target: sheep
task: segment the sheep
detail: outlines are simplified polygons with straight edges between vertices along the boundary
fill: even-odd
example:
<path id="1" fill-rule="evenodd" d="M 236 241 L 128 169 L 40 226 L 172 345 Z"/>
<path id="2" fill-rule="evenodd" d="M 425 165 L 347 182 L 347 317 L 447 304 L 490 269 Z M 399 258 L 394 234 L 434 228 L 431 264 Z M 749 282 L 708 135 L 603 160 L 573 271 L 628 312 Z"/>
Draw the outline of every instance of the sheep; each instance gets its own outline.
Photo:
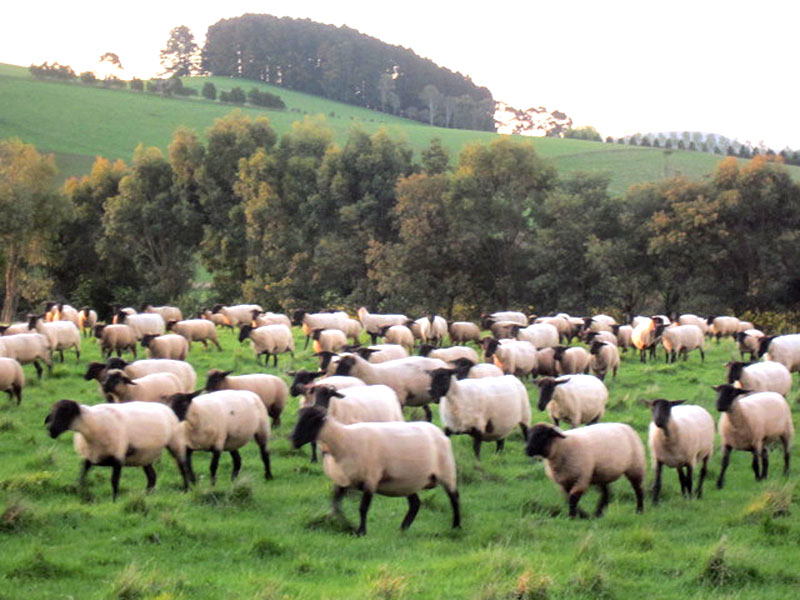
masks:
<path id="1" fill-rule="evenodd" d="M 45 336 L 38 333 L 28 333 L 9 336 L 3 336 L 0 340 L 0 355 L 17 360 L 22 365 L 33 363 L 37 373 L 37 379 L 41 381 L 41 375 L 43 370 L 39 362 L 43 362 L 47 365 L 49 373 L 52 373 L 52 358 L 49 339 Z"/>
<path id="2" fill-rule="evenodd" d="M 185 360 L 189 350 L 189 343 L 183 336 L 175 334 L 158 335 L 146 334 L 141 341 L 142 347 L 146 348 L 150 358 L 155 359 L 162 359 Z"/>
<path id="3" fill-rule="evenodd" d="M 79 362 L 81 346 L 81 335 L 77 326 L 71 321 L 60 321 L 45 322 L 42 315 L 32 315 L 29 320 L 28 325 L 29 329 L 43 335 L 47 338 L 50 345 L 51 352 L 59 351 L 59 353 L 62 364 L 64 360 L 63 350 L 71 348 L 75 350 L 76 356 L 76 361 Z"/>
<path id="4" fill-rule="evenodd" d="M 554 348 L 554 360 L 559 374 L 584 373 L 588 373 L 591 360 L 591 354 L 581 347 L 577 346 L 570 347 L 558 346 Z"/>
<path id="5" fill-rule="evenodd" d="M 345 329 L 343 330 L 345 334 L 354 344 L 358 344 L 359 342 L 362 330 L 363 329 L 361 323 L 357 320 L 352 318 L 348 318 L 344 324 Z"/>
<path id="6" fill-rule="evenodd" d="M 363 358 L 368 361 L 375 364 L 409 356 L 408 351 L 402 346 L 395 344 L 377 344 L 366 347 L 353 348 L 353 352 L 357 353 Z"/>
<path id="7" fill-rule="evenodd" d="M 633 347 L 632 340 L 633 327 L 629 325 L 614 325 L 612 328 L 612 333 L 616 336 L 618 348 L 622 350 L 623 353 L 627 353 L 628 348 Z"/>
<path id="8" fill-rule="evenodd" d="M 183 315 L 180 308 L 172 306 L 161 306 L 155 307 L 149 304 L 144 304 L 141 309 L 140 313 L 153 313 L 161 315 L 165 323 L 172 321 L 183 321 Z"/>
<path id="9" fill-rule="evenodd" d="M 467 358 L 463 357 L 448 361 L 455 368 L 458 379 L 471 378 L 499 377 L 504 375 L 501 369 L 495 365 L 490 363 L 477 363 Z"/>
<path id="10" fill-rule="evenodd" d="M 709 326 L 708 332 L 711 336 L 715 336 L 718 344 L 722 336 L 729 336 L 734 337 L 739 330 L 739 319 L 731 316 L 710 316 L 706 319 Z"/>
<path id="11" fill-rule="evenodd" d="M 252 323 L 252 314 L 253 310 L 257 310 L 260 314 L 263 310 L 258 304 L 245 304 L 229 306 L 224 306 L 221 304 L 215 304 L 210 311 L 214 314 L 220 313 L 223 317 L 225 322 L 232 327 L 239 326 Z"/>
<path id="12" fill-rule="evenodd" d="M 384 338 L 384 342 L 388 344 L 394 344 L 402 346 L 408 353 L 412 353 L 414 342 L 414 337 L 410 329 L 404 325 L 387 325 L 378 331 L 378 335 Z"/>
<path id="13" fill-rule="evenodd" d="M 208 341 L 212 342 L 218 349 L 218 352 L 222 350 L 217 338 L 216 327 L 210 321 L 202 319 L 191 319 L 179 321 L 171 320 L 167 322 L 166 329 L 185 338 L 190 345 L 193 342 L 199 342 L 203 343 L 204 348 L 208 348 Z"/>
<path id="14" fill-rule="evenodd" d="M 265 356 L 265 366 L 268 362 L 271 354 L 273 357 L 273 365 L 277 367 L 278 354 L 289 352 L 294 359 L 294 340 L 290 329 L 283 325 L 271 325 L 255 328 L 249 325 L 243 325 L 240 330 L 239 343 L 250 337 L 251 345 L 255 353 L 256 361 L 259 362 L 258 358 L 261 354 Z"/>
<path id="15" fill-rule="evenodd" d="M 490 338 L 486 345 L 485 357 L 492 357 L 494 364 L 502 370 L 504 374 L 509 374 L 522 377 L 530 374 L 537 369 L 537 350 L 530 342 L 515 340 L 496 340 Z"/>
<path id="16" fill-rule="evenodd" d="M 342 354 L 335 375 L 350 375 L 362 380 L 369 385 L 381 384 L 388 385 L 396 392 L 401 406 L 422 406 L 427 420 L 431 422 L 432 416 L 428 403 L 436 400 L 429 395 L 430 370 L 447 366 L 445 362 L 437 359 L 414 356 L 377 364 L 369 363 L 356 354 Z"/>
<path id="17" fill-rule="evenodd" d="M 9 399 L 16 399 L 18 407 L 21 403 L 22 395 L 22 390 L 25 385 L 25 378 L 20 363 L 16 360 L 12 358 L 0 357 L 0 390 L 4 391 L 9 394 Z"/>
<path id="18" fill-rule="evenodd" d="M 163 335 L 166 330 L 166 323 L 159 313 L 135 314 L 131 315 L 119 310 L 116 316 L 115 324 L 125 324 L 131 327 L 139 341 L 146 335 Z"/>
<path id="19" fill-rule="evenodd" d="M 558 335 L 558 342 L 549 345 L 557 345 L 563 340 L 569 340 L 573 333 L 573 325 L 568 314 L 562 313 L 555 316 L 539 317 L 534 320 L 534 325 L 550 325 L 556 328 Z M 576 327 L 578 331 L 583 327 L 583 320 L 578 318 Z"/>
<path id="20" fill-rule="evenodd" d="M 341 351 L 347 343 L 347 338 L 345 333 L 338 329 L 315 329 L 312 333 L 313 342 L 312 347 L 314 353 L 323 353 L 321 352 L 337 353 Z"/>
<path id="21" fill-rule="evenodd" d="M 518 323 L 523 326 L 527 326 L 529 323 L 529 319 L 524 313 L 516 311 L 499 311 L 489 314 L 485 314 L 481 315 L 482 325 L 482 329 L 490 329 L 492 323 L 501 322 L 501 321 Z"/>
<path id="22" fill-rule="evenodd" d="M 459 434 L 469 434 L 473 439 L 473 451 L 476 458 L 480 459 L 481 444 L 485 441 L 496 441 L 496 453 L 503 449 L 505 439 L 517 425 L 526 439 L 531 416 L 530 404 L 525 386 L 513 374 L 497 377 L 458 380 L 456 369 L 437 369 L 432 372 L 430 395 L 440 399 L 440 413 L 446 435 Z"/>
<path id="23" fill-rule="evenodd" d="M 665 361 L 674 363 L 677 359 L 677 354 L 683 354 L 684 361 L 688 360 L 688 353 L 693 350 L 697 349 L 701 356 L 701 362 L 704 362 L 704 344 L 705 338 L 701 329 L 695 325 L 674 325 L 664 329 L 661 335 L 661 342 L 665 350 Z"/>
<path id="24" fill-rule="evenodd" d="M 106 364 L 100 363 L 90 363 L 84 378 L 87 380 L 96 379 L 101 383 L 107 372 L 112 369 L 121 369 L 130 379 L 136 379 L 154 373 L 173 373 L 181 383 L 181 392 L 189 393 L 195 389 L 196 383 L 196 373 L 192 365 L 184 361 L 165 359 L 146 359 L 129 363 L 119 358 L 110 358 Z"/>
<path id="25" fill-rule="evenodd" d="M 265 407 L 256 393 L 245 390 L 227 390 L 205 393 L 201 390 L 190 393 L 176 393 L 168 398 L 167 403 L 172 409 L 180 422 L 180 429 L 187 443 L 186 468 L 191 483 L 196 483 L 196 478 L 192 468 L 191 458 L 194 451 L 210 451 L 212 455 L 210 466 L 210 484 L 215 485 L 220 456 L 223 451 L 229 452 L 233 461 L 231 481 L 237 479 L 241 466 L 241 456 L 238 451 L 251 440 L 255 440 L 259 448 L 266 479 L 272 479 L 268 444 L 270 428 Z"/>
<path id="26" fill-rule="evenodd" d="M 266 312 L 262 312 L 256 309 L 251 310 L 252 318 L 251 325 L 255 327 L 274 324 L 283 324 L 291 329 L 292 323 L 288 316 L 280 313 Z"/>
<path id="27" fill-rule="evenodd" d="M 778 393 L 787 398 L 792 385 L 792 377 L 790 372 L 783 364 L 773 361 L 769 361 L 754 363 L 748 363 L 732 361 L 725 364 L 728 368 L 727 383 L 755 392 L 770 391 Z"/>
<path id="28" fill-rule="evenodd" d="M 657 340 L 656 329 L 657 324 L 655 319 L 651 319 L 646 317 L 636 317 L 640 319 L 631 332 L 631 340 L 633 347 L 640 351 L 640 362 L 646 363 L 646 353 L 649 349 L 651 359 L 655 359 L 655 353 Z"/>
<path id="29" fill-rule="evenodd" d="M 585 317 L 584 322 L 584 331 L 597 332 L 605 331 L 610 332 L 612 331 L 612 327 L 617 324 L 616 320 L 614 318 L 607 315 L 600 314 L 590 317 Z"/>
<path id="30" fill-rule="evenodd" d="M 370 335 L 372 344 L 377 343 L 377 337 L 384 337 L 380 332 L 383 328 L 393 325 L 405 325 L 409 320 L 406 315 L 398 314 L 370 314 L 367 308 L 362 306 L 358 309 L 357 314 L 360 322 L 366 332 Z"/>
<path id="31" fill-rule="evenodd" d="M 536 382 L 540 390 L 540 396 L 537 408 L 542 411 L 547 410 L 554 424 L 558 426 L 561 420 L 567 421 L 573 429 L 582 424 L 595 424 L 603 417 L 608 397 L 608 390 L 602 381 L 595 376 L 582 374 L 576 374 L 557 378 L 543 377 Z"/>
<path id="32" fill-rule="evenodd" d="M 475 363 L 479 363 L 479 358 L 477 352 L 472 348 L 465 346 L 454 346 L 446 348 L 435 348 L 424 343 L 420 348 L 419 355 L 442 360 L 446 362 L 451 362 L 459 358 L 465 358 Z"/>
<path id="33" fill-rule="evenodd" d="M 558 346 L 561 338 L 560 332 L 554 325 L 547 323 L 531 324 L 525 328 L 518 325 L 511 332 L 518 340 L 527 341 L 534 345 L 537 349 Z"/>
<path id="34" fill-rule="evenodd" d="M 800 334 L 788 334 L 790 335 L 772 336 L 764 336 L 759 343 L 759 357 L 764 357 L 764 360 L 778 362 L 782 364 L 791 372 L 800 372 Z"/>
<path id="35" fill-rule="evenodd" d="M 489 329 L 493 337 L 497 339 L 507 339 L 514 338 L 519 327 L 524 327 L 527 325 L 522 325 L 515 321 L 499 321 L 491 323 Z"/>
<path id="36" fill-rule="evenodd" d="M 403 421 L 403 414 L 395 392 L 390 387 L 383 385 L 375 385 L 353 386 L 341 389 L 326 385 L 322 381 L 314 387 L 313 400 L 315 405 L 326 409 L 328 413 L 341 423 L 347 425 L 360 422 L 382 422 Z"/>
<path id="37" fill-rule="evenodd" d="M 91 335 L 98 321 L 98 316 L 96 311 L 87 306 L 83 306 L 78 313 L 78 327 L 83 332 L 85 337 Z"/>
<path id="38" fill-rule="evenodd" d="M 164 405 L 142 402 L 133 402 L 126 404 L 102 404 L 94 406 L 81 405 L 72 400 L 63 399 L 53 404 L 45 420 L 45 424 L 51 438 L 56 438 L 65 431 L 74 430 L 74 445 L 76 452 L 83 458 L 78 485 L 84 486 L 88 471 L 95 465 L 112 467 L 112 501 L 117 499 L 122 466 L 142 466 L 147 478 L 147 491 L 152 490 L 156 482 L 156 473 L 152 466 L 166 447 L 176 460 L 183 479 L 184 490 L 188 490 L 189 478 L 185 467 L 186 449 L 178 425 L 178 419 L 170 408 Z"/>
<path id="39" fill-rule="evenodd" d="M 551 347 L 537 350 L 536 367 L 532 375 L 538 376 L 550 376 L 555 377 L 559 375 L 557 368 L 557 364 L 555 360 L 555 349 Z"/>
<path id="40" fill-rule="evenodd" d="M 790 408 L 784 397 L 775 392 L 762 392 L 750 393 L 750 390 L 742 389 L 726 384 L 712 387 L 717 393 L 716 407 L 722 414 L 719 421 L 719 430 L 723 455 L 720 473 L 717 482 L 717 488 L 721 489 L 724 484 L 724 476 L 729 463 L 731 450 L 749 450 L 752 454 L 752 467 L 757 481 L 766 479 L 768 471 L 768 453 L 767 444 L 778 440 L 782 443 L 784 455 L 784 475 L 788 475 L 790 463 L 790 451 L 794 430 Z M 759 470 L 759 456 L 761 460 L 761 467 Z"/>
<path id="41" fill-rule="evenodd" d="M 745 353 L 750 353 L 750 360 L 754 361 L 758 354 L 760 341 L 765 335 L 764 333 L 756 329 L 748 329 L 746 330 L 737 332 L 735 336 L 738 346 L 741 360 L 744 360 Z"/>
<path id="42" fill-rule="evenodd" d="M 290 394 L 294 397 L 300 396 L 301 394 L 305 396 L 305 401 L 301 400 L 301 406 L 307 406 L 312 404 L 311 398 L 315 384 L 315 379 L 324 375 L 323 371 L 310 372 L 305 370 L 299 370 L 286 373 L 294 379 L 289 389 Z M 355 377 L 345 376 L 333 375 L 321 379 L 320 382 L 338 389 L 343 389 L 349 387 L 366 385 L 362 380 Z"/>
<path id="43" fill-rule="evenodd" d="M 344 332 L 350 330 L 351 326 L 349 323 L 350 318 L 345 312 L 315 313 L 308 313 L 304 310 L 296 310 L 293 314 L 292 322 L 297 325 L 301 325 L 302 332 L 306 335 L 304 349 L 307 348 L 309 342 L 315 329 L 338 329 Z"/>
<path id="44" fill-rule="evenodd" d="M 27 321 L 25 322 L 16 322 L 6 326 L 0 326 L 0 330 L 3 336 L 9 336 L 21 334 L 30 332 Z"/>
<path id="45" fill-rule="evenodd" d="M 431 344 L 435 346 L 439 346 L 448 332 L 447 321 L 439 315 L 430 314 L 425 317 L 420 318 L 415 322 L 419 325 L 420 331 L 420 339 L 423 344 Z"/>
<path id="46" fill-rule="evenodd" d="M 154 373 L 133 379 L 129 378 L 121 369 L 108 369 L 102 382 L 102 390 L 108 402 L 122 403 L 135 401 L 150 402 L 164 402 L 169 396 L 181 392 L 182 387 L 181 382 L 175 374 L 166 372 Z"/>
<path id="47" fill-rule="evenodd" d="M 463 321 L 457 321 L 449 324 L 448 330 L 451 343 L 465 343 L 469 341 L 480 343 L 480 329 L 475 323 Z"/>
<path id="48" fill-rule="evenodd" d="M 578 509 L 579 500 L 590 485 L 599 486 L 601 496 L 594 515 L 601 516 L 609 500 L 609 485 L 624 475 L 630 483 L 636 496 L 636 513 L 642 513 L 644 506 L 644 495 L 642 484 L 645 474 L 645 453 L 643 444 L 637 433 L 628 425 L 620 423 L 606 423 L 564 432 L 550 424 L 540 423 L 531 428 L 526 447 L 526 454 L 531 457 L 542 456 L 545 460 L 547 476 L 564 491 L 568 500 L 570 518 L 586 514 Z"/>
<path id="49" fill-rule="evenodd" d="M 44 322 L 68 321 L 80 328 L 80 322 L 79 311 L 67 304 L 52 302 L 48 302 L 45 308 L 45 313 L 43 316 Z"/>
<path id="50" fill-rule="evenodd" d="M 590 346 L 595 341 L 610 343 L 617 347 L 618 343 L 618 340 L 616 335 L 611 331 L 587 331 L 582 332 L 582 338 L 585 343 Z"/>
<path id="51" fill-rule="evenodd" d="M 417 492 L 441 484 L 449 496 L 453 514 L 452 528 L 460 528 L 460 512 L 455 463 L 449 439 L 433 424 L 421 422 L 358 423 L 344 426 L 320 407 L 314 406 L 299 410 L 296 427 L 290 436 L 295 449 L 311 441 L 320 441 L 328 447 L 324 465 L 326 475 L 334 482 L 333 510 L 341 513 L 341 500 L 349 487 L 361 488 L 360 521 L 357 535 L 366 535 L 366 520 L 373 494 L 408 497 L 409 509 L 401 525 L 404 530 L 412 525 L 421 504 Z"/>
<path id="52" fill-rule="evenodd" d="M 649 427 L 648 440 L 655 473 L 655 481 L 653 489 L 653 503 L 658 505 L 661 488 L 662 470 L 664 466 L 676 468 L 680 483 L 682 493 L 691 498 L 693 481 L 693 471 L 698 461 L 702 462 L 696 492 L 697 498 L 701 498 L 703 484 L 707 471 L 708 462 L 713 452 L 715 433 L 714 419 L 704 408 L 694 405 L 683 405 L 684 400 L 674 401 L 657 399 L 644 402 L 651 408 L 652 420 Z"/>
<path id="53" fill-rule="evenodd" d="M 619 352 L 617 346 L 608 342 L 604 342 L 595 340 L 591 343 L 590 350 L 591 359 L 590 362 L 590 368 L 597 377 L 603 382 L 606 374 L 610 370 L 615 379 L 620 363 Z"/>
<path id="54" fill-rule="evenodd" d="M 755 327 L 753 323 L 749 321 L 745 321 L 739 320 L 739 322 L 737 332 L 743 332 L 751 329 L 755 329 Z"/>
<path id="55" fill-rule="evenodd" d="M 137 355 L 137 341 L 134 331 L 127 325 L 118 324 L 106 325 L 100 324 L 95 326 L 94 331 L 95 337 L 99 339 L 101 352 L 104 358 L 110 357 L 111 353 L 115 351 L 119 358 L 121 355 L 122 351 L 130 351 L 135 359 Z"/>
<path id="56" fill-rule="evenodd" d="M 678 321 L 678 325 L 694 325 L 699 326 L 705 336 L 708 333 L 709 325 L 707 319 L 698 316 L 693 314 L 684 314 L 679 316 Z"/>
<path id="57" fill-rule="evenodd" d="M 120 318 L 120 312 L 125 314 L 126 316 L 130 316 L 138 314 L 136 310 L 131 307 L 122 307 L 118 304 L 114 304 L 111 308 L 112 318 L 112 324 L 116 324 L 121 323 Z"/>
<path id="58" fill-rule="evenodd" d="M 226 327 L 233 330 L 233 326 L 228 321 L 225 316 L 220 313 L 214 313 L 209 309 L 204 309 L 197 317 L 211 322 L 216 327 Z"/>
<path id="59" fill-rule="evenodd" d="M 272 427 L 279 427 L 281 422 L 280 417 L 285 407 L 288 394 L 288 388 L 285 382 L 279 377 L 273 375 L 257 373 L 234 376 L 231 375 L 232 371 L 223 371 L 216 369 L 212 369 L 207 372 L 205 391 L 210 392 L 229 389 L 250 391 L 257 394 L 264 405 L 272 421 Z"/>

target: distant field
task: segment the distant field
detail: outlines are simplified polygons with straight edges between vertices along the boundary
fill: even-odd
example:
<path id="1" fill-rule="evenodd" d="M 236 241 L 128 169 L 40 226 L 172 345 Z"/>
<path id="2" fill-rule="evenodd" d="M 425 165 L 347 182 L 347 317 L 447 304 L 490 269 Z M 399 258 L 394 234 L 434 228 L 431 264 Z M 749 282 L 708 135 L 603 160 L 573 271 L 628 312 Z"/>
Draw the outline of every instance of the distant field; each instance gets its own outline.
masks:
<path id="1" fill-rule="evenodd" d="M 3 109 L 0 119 L 0 137 L 17 136 L 44 151 L 55 153 L 63 176 L 86 173 L 96 155 L 129 160 L 138 143 L 166 148 L 175 129 L 182 124 L 201 134 L 218 119 L 238 107 L 196 97 L 165 99 L 151 94 L 98 87 L 94 89 L 79 83 L 63 83 L 33 80 L 25 68 L 0 64 L 0 99 Z M 371 133 L 384 126 L 393 137 L 406 140 L 417 154 L 438 136 L 454 160 L 465 144 L 473 142 L 488 143 L 498 134 L 432 127 L 410 120 L 256 82 L 218 77 L 185 79 L 185 86 L 199 88 L 207 81 L 213 82 L 219 91 L 238 86 L 246 90 L 257 87 L 279 95 L 287 105 L 286 111 L 267 110 L 245 107 L 240 110 L 249 116 L 265 115 L 279 134 L 288 131 L 292 123 L 308 115 L 324 114 L 338 142 L 343 143 L 354 126 Z M 655 180 L 679 172 L 691 177 L 700 177 L 710 172 L 721 157 L 696 152 L 674 151 L 666 158 L 663 150 L 574 140 L 533 138 L 540 155 L 552 159 L 562 175 L 578 171 L 606 173 L 611 177 L 611 192 L 621 193 L 632 183 Z M 793 176 L 800 181 L 800 167 L 789 167 Z"/>

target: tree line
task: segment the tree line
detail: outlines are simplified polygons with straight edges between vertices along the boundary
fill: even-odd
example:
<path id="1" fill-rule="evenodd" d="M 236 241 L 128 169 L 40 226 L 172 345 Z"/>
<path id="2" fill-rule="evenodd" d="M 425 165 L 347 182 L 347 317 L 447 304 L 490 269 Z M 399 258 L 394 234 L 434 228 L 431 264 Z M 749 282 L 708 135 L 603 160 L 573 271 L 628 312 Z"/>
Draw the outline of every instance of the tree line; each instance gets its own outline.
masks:
<path id="1" fill-rule="evenodd" d="M 367 306 L 418 314 L 429 310 L 456 317 L 472 317 L 489 308 L 522 308 L 540 313 L 561 310 L 581 314 L 596 310 L 631 312 L 782 310 L 795 308 L 800 295 L 800 190 L 776 157 L 759 156 L 745 165 L 726 157 L 708 177 L 697 181 L 680 177 L 636 185 L 620 197 L 610 196 L 607 176 L 581 173 L 561 179 L 552 165 L 537 154 L 532 143 L 500 138 L 487 145 L 472 144 L 452 159 L 436 139 L 416 158 L 405 141 L 393 139 L 383 130 L 371 135 L 355 128 L 341 147 L 333 143 L 333 135 L 322 116 L 299 121 L 280 139 L 264 117 L 252 119 L 236 111 L 216 122 L 202 139 L 184 127 L 174 133 L 166 155 L 157 148 L 138 146 L 130 163 L 98 158 L 88 176 L 70 179 L 61 191 L 52 188 L 53 161 L 17 139 L 0 142 L 0 201 L 13 224 L 1 235 L 5 321 L 51 296 L 101 308 L 115 302 L 176 302 L 184 306 L 213 301 L 255 301 L 270 309 Z M 200 266 L 211 274 L 212 284 L 198 298 L 192 286 Z"/>

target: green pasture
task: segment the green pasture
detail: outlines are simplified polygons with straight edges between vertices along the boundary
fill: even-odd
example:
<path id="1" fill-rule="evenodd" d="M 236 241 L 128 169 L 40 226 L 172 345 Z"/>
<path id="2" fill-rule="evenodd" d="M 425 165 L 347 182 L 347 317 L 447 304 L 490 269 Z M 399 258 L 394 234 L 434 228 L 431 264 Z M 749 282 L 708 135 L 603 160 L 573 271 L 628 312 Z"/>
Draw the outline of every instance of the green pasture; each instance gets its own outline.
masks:
<path id="1" fill-rule="evenodd" d="M 155 492 L 145 495 L 142 469 L 123 469 L 120 498 L 112 503 L 108 468 L 94 468 L 84 491 L 75 488 L 79 461 L 73 450 L 71 431 L 52 441 L 42 425 L 51 403 L 64 397 L 90 404 L 101 402 L 96 383 L 82 380 L 87 362 L 100 358 L 95 341 L 85 339 L 80 364 L 72 353 L 39 383 L 31 367 L 24 367 L 29 380 L 21 406 L 0 398 L 0 598 L 242 599 L 315 598 L 677 598 L 795 598 L 800 585 L 800 509 L 795 491 L 800 466 L 796 460 L 790 478 L 781 477 L 779 453 L 773 453 L 768 481 L 755 483 L 747 453 L 734 453 L 724 490 L 714 488 L 720 457 L 713 456 L 703 500 L 681 499 L 676 473 L 667 469 L 659 507 L 646 503 L 644 515 L 634 514 L 634 495 L 625 479 L 613 484 L 611 503 L 603 519 L 568 520 L 564 499 L 544 474 L 543 464 L 524 457 L 522 436 L 516 431 L 500 455 L 486 445 L 480 463 L 474 458 L 469 437 L 452 437 L 458 468 L 463 520 L 461 530 L 450 530 L 450 505 L 442 489 L 423 492 L 420 514 L 408 532 L 398 530 L 407 506 L 405 500 L 375 496 L 369 516 L 367 537 L 357 538 L 350 533 L 357 522 L 358 493 L 344 500 L 348 523 L 328 517 L 330 485 L 319 464 L 309 463 L 309 449 L 292 450 L 288 441 L 298 404 L 293 398 L 270 442 L 274 480 L 265 481 L 255 444 L 245 449 L 241 479 L 229 482 L 230 458 L 224 455 L 216 489 L 208 481 L 208 455 L 195 453 L 198 486 L 183 494 L 176 465 L 166 453 L 155 467 L 159 477 Z M 645 440 L 650 417 L 640 398 L 688 399 L 716 413 L 711 385 L 723 382 L 724 362 L 738 355 L 733 342 L 708 343 L 705 364 L 694 354 L 686 362 L 641 364 L 628 353 L 616 380 L 608 381 L 611 400 L 604 420 L 630 423 Z M 224 331 L 221 352 L 196 345 L 189 356 L 202 382 L 211 367 L 253 372 L 265 368 L 255 363 L 251 349 Z M 276 373 L 316 365 L 310 349 L 302 349 L 302 334 L 296 329 L 297 357 L 281 356 Z M 582 499 L 581 507 L 592 510 L 599 494 L 593 490 Z M 538 395 L 529 384 L 535 423 L 544 417 L 534 408 Z M 796 393 L 789 399 L 797 416 Z M 422 418 L 419 411 L 407 413 L 407 418 Z"/>

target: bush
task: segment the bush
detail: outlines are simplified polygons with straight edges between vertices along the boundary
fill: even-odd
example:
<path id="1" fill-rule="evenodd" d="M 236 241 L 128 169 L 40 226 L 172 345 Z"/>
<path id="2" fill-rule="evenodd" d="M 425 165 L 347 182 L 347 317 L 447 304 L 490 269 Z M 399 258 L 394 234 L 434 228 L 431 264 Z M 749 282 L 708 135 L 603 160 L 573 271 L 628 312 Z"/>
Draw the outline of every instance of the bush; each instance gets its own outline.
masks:
<path id="1" fill-rule="evenodd" d="M 103 87 L 113 88 L 111 87 L 121 88 L 125 87 L 125 82 L 119 78 L 113 75 L 108 75 L 102 82 Z"/>
<path id="2" fill-rule="evenodd" d="M 96 76 L 92 71 L 86 71 L 81 73 L 79 77 L 81 82 L 85 84 L 92 85 L 96 84 L 98 80 Z"/>
<path id="3" fill-rule="evenodd" d="M 140 79 L 133 77 L 129 83 L 130 90 L 140 91 L 144 91 L 144 82 Z"/>
<path id="4" fill-rule="evenodd" d="M 202 96 L 207 99 L 214 101 L 217 97 L 217 92 L 216 88 L 214 84 L 210 82 L 206 82 L 203 86 L 202 91 Z"/>
<path id="5" fill-rule="evenodd" d="M 78 78 L 72 68 L 67 65 L 60 65 L 59 63 L 55 62 L 51 65 L 45 62 L 38 66 L 33 64 L 28 68 L 33 77 L 38 79 L 45 78 L 50 78 L 64 80 L 73 80 Z"/>
<path id="6" fill-rule="evenodd" d="M 285 104 L 279 96 L 267 92 L 261 91 L 256 88 L 252 88 L 248 93 L 247 96 L 249 103 L 255 105 L 263 107 L 282 109 L 286 108 Z"/>

